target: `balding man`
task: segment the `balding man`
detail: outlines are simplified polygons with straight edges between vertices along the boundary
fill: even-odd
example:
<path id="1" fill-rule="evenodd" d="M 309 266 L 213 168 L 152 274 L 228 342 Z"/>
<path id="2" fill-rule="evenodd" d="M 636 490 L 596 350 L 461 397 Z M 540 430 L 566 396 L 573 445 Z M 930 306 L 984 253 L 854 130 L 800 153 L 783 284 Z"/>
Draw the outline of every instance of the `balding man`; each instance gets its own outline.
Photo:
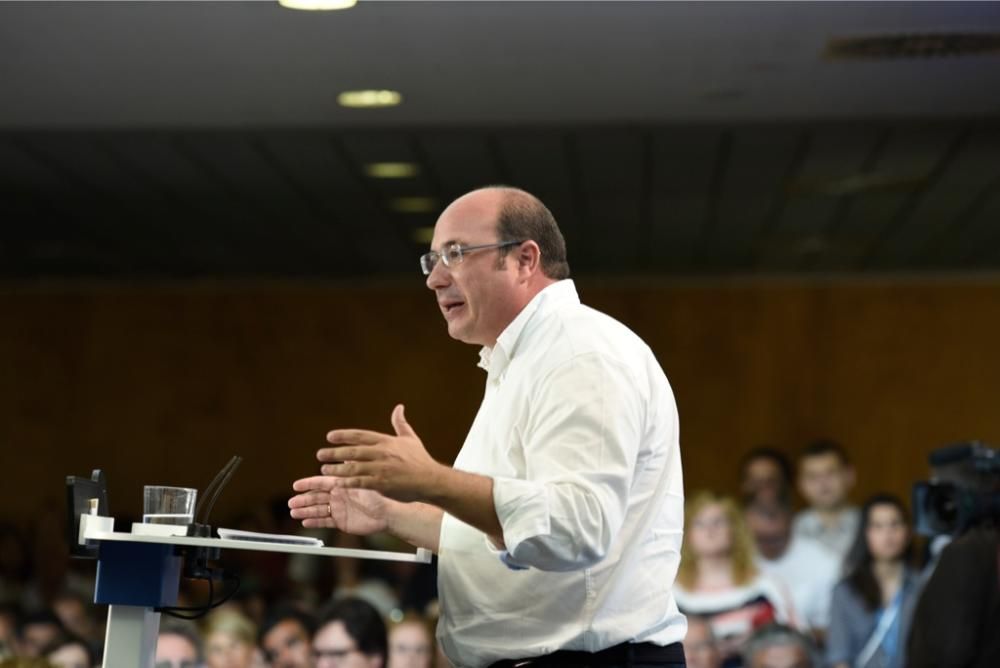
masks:
<path id="1" fill-rule="evenodd" d="M 452 338 L 481 347 L 479 364 L 487 373 L 484 399 L 453 467 L 433 461 L 398 405 L 392 414 L 393 435 L 361 430 L 336 430 L 327 435 L 331 447 L 319 451 L 322 475 L 296 481 L 291 513 L 308 527 L 333 527 L 360 534 L 383 530 L 438 553 L 441 615 L 437 634 L 448 658 L 458 666 L 684 666 L 685 621 L 671 597 L 682 535 L 683 498 L 676 406 L 668 381 L 648 346 L 622 324 L 581 304 L 569 275 L 564 239 L 550 211 L 534 196 L 514 188 L 492 187 L 470 192 L 449 205 L 436 222 L 431 248 L 419 261 Z M 448 419 L 447 405 L 438 419 Z"/>

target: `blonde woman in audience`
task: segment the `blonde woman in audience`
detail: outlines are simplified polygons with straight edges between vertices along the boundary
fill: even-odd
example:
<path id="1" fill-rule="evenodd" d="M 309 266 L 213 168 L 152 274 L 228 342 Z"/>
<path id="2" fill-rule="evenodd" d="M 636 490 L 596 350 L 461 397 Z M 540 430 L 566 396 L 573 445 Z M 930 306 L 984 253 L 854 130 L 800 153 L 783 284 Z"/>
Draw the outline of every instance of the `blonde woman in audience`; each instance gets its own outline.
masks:
<path id="1" fill-rule="evenodd" d="M 790 597 L 783 585 L 760 573 L 754 563 L 755 555 L 752 540 L 741 513 L 733 499 L 702 490 L 686 502 L 685 517 L 685 533 L 680 567 L 674 589 L 675 600 L 682 613 L 707 618 L 724 658 L 739 656 L 743 641 L 757 628 L 773 622 L 790 623 L 794 621 Z"/>
<path id="2" fill-rule="evenodd" d="M 389 651 L 388 668 L 432 668 L 435 655 L 435 650 L 433 634 L 426 620 L 416 616 L 404 617 L 401 621 L 390 626 L 388 639 Z"/>
<path id="3" fill-rule="evenodd" d="M 256 638 L 256 628 L 249 618 L 233 610 L 227 609 L 211 614 L 207 619 L 203 632 L 205 659 L 207 668 L 257 668 L 265 664 L 257 655 Z"/>

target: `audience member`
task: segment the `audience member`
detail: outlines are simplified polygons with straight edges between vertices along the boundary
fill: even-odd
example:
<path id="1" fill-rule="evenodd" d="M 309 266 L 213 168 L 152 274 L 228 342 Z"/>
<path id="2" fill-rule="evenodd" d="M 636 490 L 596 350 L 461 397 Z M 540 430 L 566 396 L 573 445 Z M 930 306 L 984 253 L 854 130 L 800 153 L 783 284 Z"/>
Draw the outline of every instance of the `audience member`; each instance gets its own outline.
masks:
<path id="1" fill-rule="evenodd" d="M 893 495 L 880 494 L 869 498 L 861 512 L 861 522 L 847 561 L 847 575 L 836 587 L 833 594 L 826 652 L 828 663 L 835 668 L 901 667 L 906 665 L 904 654 L 906 635 L 917 591 L 916 576 L 909 564 L 912 552 L 908 515 L 903 503 Z"/>
<path id="2" fill-rule="evenodd" d="M 789 596 L 783 586 L 759 571 L 754 562 L 753 544 L 741 513 L 733 500 L 710 492 L 699 492 L 687 500 L 685 511 L 685 534 L 682 546 L 682 556 L 674 591 L 676 602 L 682 612 L 707 617 L 724 657 L 738 655 L 742 643 L 755 628 L 774 621 L 788 622 L 794 619 Z"/>
<path id="3" fill-rule="evenodd" d="M 258 635 L 260 646 L 271 668 L 311 668 L 313 664 L 312 657 L 312 637 L 315 630 L 315 620 L 309 615 L 293 608 L 280 606 L 267 615 Z"/>
<path id="4" fill-rule="evenodd" d="M 687 668 L 722 668 L 722 657 L 710 623 L 706 618 L 696 615 L 689 615 L 687 619 L 688 623 L 687 632 L 683 644 Z"/>
<path id="5" fill-rule="evenodd" d="M 9 603 L 4 603 L 0 605 L 0 659 L 18 653 L 18 643 L 17 639 L 22 617 L 20 609 L 16 605 Z"/>
<path id="6" fill-rule="evenodd" d="M 158 637 L 155 659 L 155 668 L 197 668 L 202 665 L 203 656 L 202 643 L 197 627 L 191 622 L 163 617 L 161 621 Z"/>
<path id="7" fill-rule="evenodd" d="M 388 668 L 431 668 L 435 656 L 434 637 L 428 622 L 420 617 L 405 617 L 400 621 L 390 626 L 388 639 L 389 651 Z"/>
<path id="8" fill-rule="evenodd" d="M 807 445 L 800 454 L 798 465 L 798 490 L 809 506 L 796 516 L 793 527 L 793 534 L 817 541 L 834 553 L 841 561 L 845 558 L 855 536 L 860 519 L 858 508 L 849 504 L 848 495 L 855 482 L 855 473 L 846 452 L 840 444 L 830 440 L 818 440 Z"/>
<path id="9" fill-rule="evenodd" d="M 206 664 L 208 668 L 252 668 L 255 662 L 256 644 L 256 629 L 250 619 L 241 613 L 227 609 L 210 614 L 206 621 L 203 633 Z"/>
<path id="10" fill-rule="evenodd" d="M 320 622 L 313 639 L 313 652 L 316 668 L 384 668 L 387 660 L 387 635 L 384 621 L 376 609 L 364 600 L 353 598 L 345 598 L 336 601 L 320 618 Z"/>
<path id="11" fill-rule="evenodd" d="M 42 650 L 42 655 L 56 668 L 92 668 L 95 662 L 93 654 L 86 640 L 78 636 L 66 634 L 59 637 Z"/>
<path id="12" fill-rule="evenodd" d="M 821 657 L 815 645 L 807 636 L 787 626 L 773 624 L 757 630 L 746 643 L 743 654 L 743 665 L 747 668 L 821 668 Z"/>
<path id="13" fill-rule="evenodd" d="M 74 591 L 64 590 L 56 596 L 51 605 L 52 610 L 59 619 L 65 629 L 92 645 L 100 639 L 99 626 L 92 613 L 94 606 L 91 600 Z"/>
<path id="14" fill-rule="evenodd" d="M 792 503 L 792 466 L 787 456 L 775 448 L 763 446 L 754 449 L 744 455 L 740 465 L 740 492 L 744 503 L 748 503 L 751 499 L 765 503 Z"/>
<path id="15" fill-rule="evenodd" d="M 791 593 L 800 628 L 804 630 L 812 630 L 820 638 L 828 626 L 830 601 L 833 589 L 841 575 L 841 563 L 834 554 L 812 539 L 792 535 L 792 513 L 790 507 L 782 503 L 766 503 L 754 501 L 745 510 L 746 521 L 757 548 L 756 563 L 760 570 L 786 585 Z"/>
<path id="16" fill-rule="evenodd" d="M 40 657 L 43 649 L 66 632 L 56 615 L 48 610 L 28 615 L 22 620 L 18 640 L 20 654 L 27 657 Z"/>

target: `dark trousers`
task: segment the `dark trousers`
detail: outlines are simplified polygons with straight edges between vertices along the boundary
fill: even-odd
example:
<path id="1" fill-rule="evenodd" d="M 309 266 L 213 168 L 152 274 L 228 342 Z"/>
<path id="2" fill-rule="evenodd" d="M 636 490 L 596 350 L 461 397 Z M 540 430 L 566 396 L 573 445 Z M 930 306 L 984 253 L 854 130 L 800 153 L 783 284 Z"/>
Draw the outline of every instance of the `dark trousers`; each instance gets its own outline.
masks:
<path id="1" fill-rule="evenodd" d="M 686 668 L 682 644 L 676 643 L 666 646 L 659 646 L 648 643 L 624 643 L 595 653 L 579 651 L 563 650 L 544 656 L 500 661 L 493 664 L 489 668 L 662 668 Z"/>

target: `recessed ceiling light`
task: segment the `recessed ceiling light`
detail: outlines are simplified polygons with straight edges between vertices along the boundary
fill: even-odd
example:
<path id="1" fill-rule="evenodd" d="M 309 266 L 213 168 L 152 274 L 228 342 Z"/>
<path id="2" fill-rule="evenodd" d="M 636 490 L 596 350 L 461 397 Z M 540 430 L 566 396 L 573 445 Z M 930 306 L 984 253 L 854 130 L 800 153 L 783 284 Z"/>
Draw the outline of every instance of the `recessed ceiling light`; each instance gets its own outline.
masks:
<path id="1" fill-rule="evenodd" d="M 400 197 L 394 198 L 389 201 L 389 205 L 392 210 L 401 213 L 430 213 L 436 210 L 437 206 L 437 202 L 433 197 L 416 196 L 411 197 Z"/>
<path id="2" fill-rule="evenodd" d="M 410 178 L 415 177 L 420 171 L 419 164 L 408 162 L 377 162 L 366 164 L 364 169 L 366 174 L 370 177 L 387 179 Z"/>
<path id="3" fill-rule="evenodd" d="M 391 90 L 355 90 L 351 91 L 344 91 L 338 95 L 338 102 L 341 106 L 355 108 L 364 108 L 387 107 L 395 106 L 400 104 L 402 100 L 402 96 L 399 92 Z"/>
<path id="4" fill-rule="evenodd" d="M 291 9 L 319 11 L 323 11 L 347 9 L 356 5 L 357 0 L 278 0 L 279 4 L 284 7 Z"/>
<path id="5" fill-rule="evenodd" d="M 426 226 L 415 229 L 412 234 L 413 241 L 419 244 L 429 244 L 433 241 L 434 227 L 432 226 Z"/>

